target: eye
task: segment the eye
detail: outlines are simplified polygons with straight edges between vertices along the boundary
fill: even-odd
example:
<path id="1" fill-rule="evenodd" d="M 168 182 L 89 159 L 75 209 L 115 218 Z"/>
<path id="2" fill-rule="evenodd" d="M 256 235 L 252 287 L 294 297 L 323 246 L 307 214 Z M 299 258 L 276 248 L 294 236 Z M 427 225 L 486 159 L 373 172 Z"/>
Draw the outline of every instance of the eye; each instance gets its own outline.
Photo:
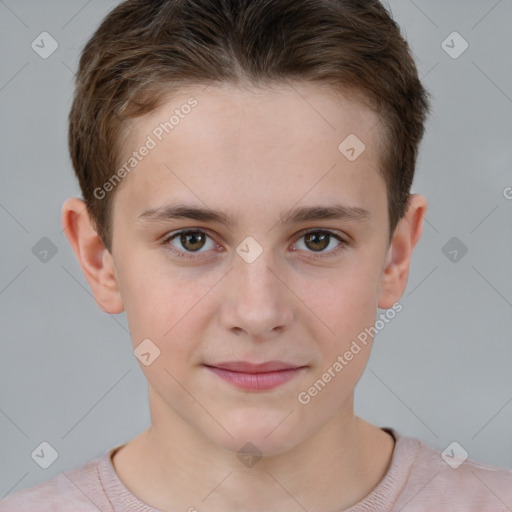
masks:
<path id="1" fill-rule="evenodd" d="M 333 255 L 333 256 L 344 250 L 348 243 L 335 233 L 325 230 L 309 230 L 311 231 L 301 233 L 300 240 L 304 238 L 304 244 L 306 252 L 313 252 L 312 257 L 324 257 Z M 324 250 L 330 247 L 332 248 L 329 250 Z M 338 243 L 334 243 L 335 239 Z M 295 246 L 300 245 L 296 243 Z"/>
<path id="2" fill-rule="evenodd" d="M 215 249 L 216 245 L 214 241 L 208 235 L 205 231 L 197 229 L 192 230 L 185 230 L 170 234 L 162 240 L 162 245 L 164 245 L 172 252 L 179 257 L 194 258 L 195 253 L 200 253 Z M 210 240 L 210 244 L 206 243 L 208 238 Z M 201 251 L 204 247 L 206 251 Z"/>
<path id="3" fill-rule="evenodd" d="M 174 255 L 181 258 L 187 258 L 191 259 L 201 257 L 200 255 L 218 247 L 211 237 L 203 229 L 189 229 L 171 233 L 164 238 L 161 243 Z M 304 245 L 305 249 L 298 247 L 299 249 L 308 252 L 308 257 L 319 258 L 323 258 L 336 255 L 340 252 L 345 249 L 348 243 L 335 233 L 327 230 L 319 230 L 317 229 L 299 233 L 299 241 L 304 239 Z M 293 249 L 294 252 L 300 244 L 296 242 Z M 334 239 L 338 242 L 336 245 Z"/>

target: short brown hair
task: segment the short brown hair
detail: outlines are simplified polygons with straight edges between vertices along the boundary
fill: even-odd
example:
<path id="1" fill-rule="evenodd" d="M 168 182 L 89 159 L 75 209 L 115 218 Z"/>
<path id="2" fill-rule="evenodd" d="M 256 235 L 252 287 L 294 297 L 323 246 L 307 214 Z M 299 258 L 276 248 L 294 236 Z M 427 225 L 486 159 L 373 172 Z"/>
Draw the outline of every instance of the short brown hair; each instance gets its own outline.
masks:
<path id="1" fill-rule="evenodd" d="M 379 116 L 382 145 L 380 170 L 387 184 L 389 227 L 390 239 L 399 220 L 404 216 L 414 174 L 418 147 L 424 133 L 424 123 L 429 110 L 428 92 L 422 86 L 408 45 L 390 14 L 378 0 L 126 0 L 108 14 L 83 50 L 76 78 L 75 94 L 69 117 L 69 151 L 87 208 L 105 247 L 111 252 L 112 236 L 111 204 L 114 191 L 103 199 L 98 199 L 93 191 L 108 181 L 120 164 L 120 143 L 124 121 L 145 114 L 158 107 L 168 94 L 188 86 L 219 82 L 260 84 L 284 82 L 288 79 L 310 81 L 327 84 L 338 90 L 358 94 Z"/>

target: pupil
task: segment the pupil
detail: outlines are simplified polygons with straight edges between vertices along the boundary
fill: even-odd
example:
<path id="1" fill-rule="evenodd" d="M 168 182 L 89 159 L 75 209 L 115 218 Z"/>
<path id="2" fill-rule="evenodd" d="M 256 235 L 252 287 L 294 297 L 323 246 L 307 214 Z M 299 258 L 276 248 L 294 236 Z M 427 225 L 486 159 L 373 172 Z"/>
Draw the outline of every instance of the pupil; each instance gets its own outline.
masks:
<path id="1" fill-rule="evenodd" d="M 202 233 L 196 232 L 198 233 L 186 234 L 181 234 L 181 242 L 183 246 L 190 250 L 195 250 L 200 249 L 204 245 L 204 241 Z M 189 240 L 192 242 L 189 244 Z M 195 245 L 199 243 L 199 246 Z M 192 247 L 189 246 L 192 245 Z"/>
<path id="2" fill-rule="evenodd" d="M 306 242 L 308 243 L 313 241 L 314 242 L 312 243 L 317 245 L 316 249 L 325 249 L 328 245 L 329 240 L 328 239 L 330 235 L 326 234 L 320 234 L 322 235 L 314 234 L 309 234 L 306 238 Z M 320 247 L 318 247 L 318 244 L 320 244 Z M 315 247 L 311 248 L 315 250 Z"/>

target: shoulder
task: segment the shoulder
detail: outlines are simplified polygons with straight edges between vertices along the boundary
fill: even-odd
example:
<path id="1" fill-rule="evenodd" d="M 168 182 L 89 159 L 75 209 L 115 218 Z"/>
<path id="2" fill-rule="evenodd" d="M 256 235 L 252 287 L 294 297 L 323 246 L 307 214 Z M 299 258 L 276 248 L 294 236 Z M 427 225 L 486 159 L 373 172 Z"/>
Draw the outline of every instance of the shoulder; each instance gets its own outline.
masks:
<path id="1" fill-rule="evenodd" d="M 453 443 L 447 449 L 442 452 L 430 446 L 418 439 L 409 437 L 401 439 L 409 449 L 413 459 L 409 471 L 408 480 L 400 496 L 399 503 L 403 506 L 408 503 L 414 511 L 430 510 L 444 506 L 446 510 L 457 511 L 508 510 L 512 508 L 512 470 L 481 463 L 470 458 L 460 445 Z"/>
<path id="2" fill-rule="evenodd" d="M 104 493 L 98 473 L 98 466 L 101 456 L 77 468 L 62 472 L 52 479 L 34 486 L 14 493 L 0 501 L 0 512 L 52 512 L 57 511 L 89 512 L 108 511 L 112 510 Z"/>

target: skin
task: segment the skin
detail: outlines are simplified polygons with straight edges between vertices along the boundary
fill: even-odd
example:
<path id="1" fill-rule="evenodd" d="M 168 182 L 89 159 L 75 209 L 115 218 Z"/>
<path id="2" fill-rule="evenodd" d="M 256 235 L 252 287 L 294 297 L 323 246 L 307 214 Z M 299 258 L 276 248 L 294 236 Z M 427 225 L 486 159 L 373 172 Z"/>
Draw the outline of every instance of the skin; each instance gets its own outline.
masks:
<path id="1" fill-rule="evenodd" d="M 150 365 L 139 364 L 148 381 L 152 426 L 114 453 L 114 467 L 124 485 L 141 500 L 163 511 L 206 510 L 214 512 L 277 510 L 333 511 L 347 508 L 364 498 L 381 481 L 389 467 L 394 446 L 391 436 L 353 414 L 354 389 L 368 362 L 371 341 L 306 406 L 297 400 L 348 348 L 360 332 L 376 323 L 377 307 L 390 309 L 406 289 L 412 252 L 421 235 L 427 204 L 423 195 L 411 195 L 406 216 L 400 221 L 389 244 L 386 184 L 379 173 L 378 116 L 363 105 L 316 84 L 304 82 L 257 89 L 227 85 L 191 88 L 172 97 L 158 109 L 131 122 L 124 143 L 127 158 L 149 135 L 193 94 L 199 104 L 123 179 L 114 194 L 112 253 L 103 248 L 80 198 L 68 198 L 61 211 L 65 232 L 101 309 L 112 314 L 126 311 L 134 349 L 147 337 L 160 349 L 160 356 Z M 238 390 L 203 366 L 229 360 L 262 361 L 279 360 L 306 367 L 287 383 L 267 391 Z M 220 210 L 235 217 L 235 225 L 184 219 L 153 222 L 137 219 L 143 211 L 177 201 Z M 364 208 L 370 213 L 368 220 L 326 219 L 279 224 L 281 218 L 290 208 L 336 203 Z M 355 161 L 349 161 L 337 148 L 349 134 L 355 134 L 367 147 Z M 208 234 L 203 246 L 196 241 L 181 243 L 179 236 L 163 244 L 164 237 L 184 228 L 200 228 Z M 329 230 L 348 242 L 338 254 L 332 253 L 341 243 L 333 237 L 323 246 L 300 233 L 304 229 Z M 261 247 L 262 253 L 249 264 L 235 250 L 250 235 Z M 250 467 L 242 463 L 236 453 L 249 441 L 263 456 Z M 176 257 L 168 247 L 190 255 L 191 259 Z"/>

